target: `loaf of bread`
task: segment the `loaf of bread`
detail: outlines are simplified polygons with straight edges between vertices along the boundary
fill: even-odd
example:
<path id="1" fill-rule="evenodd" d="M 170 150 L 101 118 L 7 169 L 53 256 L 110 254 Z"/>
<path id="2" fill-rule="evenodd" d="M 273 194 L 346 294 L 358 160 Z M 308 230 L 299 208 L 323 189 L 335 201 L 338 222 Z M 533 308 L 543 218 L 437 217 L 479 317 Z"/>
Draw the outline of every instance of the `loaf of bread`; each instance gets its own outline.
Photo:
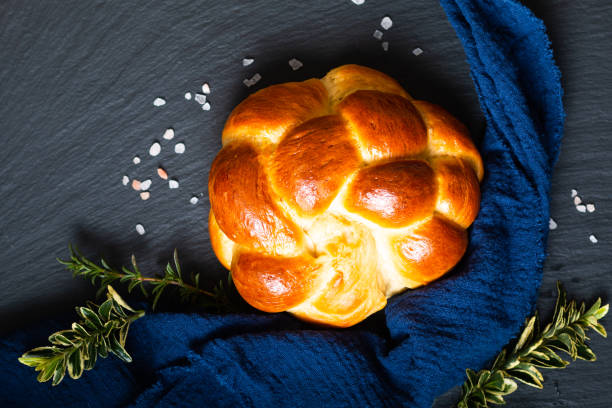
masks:
<path id="1" fill-rule="evenodd" d="M 252 306 L 266 312 L 287 311 L 305 320 L 338 327 L 354 325 L 385 306 L 387 298 L 403 290 L 424 285 L 448 272 L 462 258 L 467 246 L 466 230 L 477 216 L 480 198 L 479 183 L 483 176 L 482 160 L 464 125 L 440 107 L 427 102 L 414 100 L 395 80 L 376 70 L 356 65 L 345 65 L 334 69 L 322 78 L 270 86 L 251 95 L 237 106 L 227 119 L 222 136 L 222 148 L 212 164 L 208 185 L 210 200 L 209 229 L 212 246 L 220 262 L 230 270 L 238 292 Z"/>

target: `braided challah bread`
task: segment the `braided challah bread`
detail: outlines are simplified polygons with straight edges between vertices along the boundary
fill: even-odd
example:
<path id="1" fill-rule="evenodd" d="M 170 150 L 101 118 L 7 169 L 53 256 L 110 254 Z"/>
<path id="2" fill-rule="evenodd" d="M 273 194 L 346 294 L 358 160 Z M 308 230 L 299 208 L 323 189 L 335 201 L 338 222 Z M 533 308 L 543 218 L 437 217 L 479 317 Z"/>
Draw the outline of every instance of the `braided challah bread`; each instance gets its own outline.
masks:
<path id="1" fill-rule="evenodd" d="M 237 106 L 229 116 L 222 134 L 222 149 L 213 162 L 209 179 L 210 202 L 209 229 L 212 246 L 220 262 L 230 270 L 237 289 L 243 298 L 254 307 L 267 312 L 288 311 L 304 320 L 341 327 L 354 325 L 385 306 L 387 298 L 405 289 L 424 285 L 448 272 L 463 257 L 467 244 L 466 230 L 477 216 L 480 201 L 479 182 L 483 176 L 482 161 L 464 125 L 438 106 L 422 101 L 413 100 L 396 81 L 378 71 L 357 65 L 345 65 L 332 70 L 323 78 L 270 86 L 253 94 Z"/>

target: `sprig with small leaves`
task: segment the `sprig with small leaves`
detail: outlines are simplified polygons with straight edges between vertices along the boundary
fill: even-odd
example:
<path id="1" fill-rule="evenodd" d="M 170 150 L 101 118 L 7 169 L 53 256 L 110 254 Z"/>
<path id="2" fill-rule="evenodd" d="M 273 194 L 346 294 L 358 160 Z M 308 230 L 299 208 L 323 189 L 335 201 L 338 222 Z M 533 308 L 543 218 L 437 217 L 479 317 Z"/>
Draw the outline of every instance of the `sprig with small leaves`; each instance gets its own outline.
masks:
<path id="1" fill-rule="evenodd" d="M 470 369 L 466 370 L 467 380 L 462 386 L 462 396 L 457 408 L 476 408 L 487 407 L 491 404 L 505 404 L 503 397 L 517 390 L 517 380 L 533 387 L 542 388 L 543 377 L 538 368 L 564 368 L 570 363 L 558 355 L 558 350 L 567 353 L 573 360 L 577 358 L 589 361 L 596 361 L 596 356 L 586 343 L 586 330 L 592 329 L 604 337 L 608 336 L 606 330 L 598 321 L 608 314 L 609 304 L 601 306 L 601 299 L 597 299 L 587 311 L 584 302 L 579 305 L 573 300 L 567 304 L 566 293 L 561 284 L 557 282 L 558 296 L 552 321 L 541 331 L 537 313 L 526 321 L 525 327 L 513 348 L 506 348 L 499 354 L 490 370 L 482 370 L 477 373 Z"/>
<path id="2" fill-rule="evenodd" d="M 130 293 L 136 286 L 140 289 L 145 297 L 150 296 L 144 285 L 151 286 L 152 306 L 154 310 L 164 290 L 171 286 L 178 288 L 180 298 L 184 303 L 199 304 L 208 307 L 215 308 L 220 311 L 230 311 L 232 306 L 229 300 L 229 292 L 231 285 L 231 275 L 229 275 L 227 284 L 224 285 L 222 281 L 214 287 L 212 291 L 205 290 L 200 287 L 200 273 L 190 274 L 190 283 L 186 282 L 183 276 L 176 248 L 173 253 L 173 264 L 169 262 L 166 266 L 163 277 L 149 277 L 143 276 L 137 264 L 135 256 L 131 255 L 131 269 L 123 265 L 119 270 L 113 268 L 102 258 L 99 265 L 84 256 L 76 248 L 69 246 L 70 256 L 69 260 L 57 260 L 73 272 L 73 276 L 79 276 L 91 280 L 92 284 L 100 283 L 102 290 L 107 285 L 116 281 L 128 284 L 127 288 Z"/>
<path id="3" fill-rule="evenodd" d="M 75 307 L 81 320 L 72 324 L 71 329 L 59 331 L 49 336 L 48 340 L 53 345 L 35 348 L 23 354 L 18 360 L 23 364 L 34 368 L 40 372 L 37 379 L 40 383 L 52 380 L 53 387 L 58 384 L 64 379 L 66 371 L 72 379 L 79 379 L 85 370 L 90 370 L 95 366 L 98 356 L 105 359 L 110 352 L 128 364 L 132 359 L 125 349 L 125 344 L 129 328 L 131 323 L 144 315 L 144 311 L 137 311 L 133 309 L 115 292 L 111 286 L 107 286 L 107 300 L 99 305 L 88 302 L 86 307 Z"/>

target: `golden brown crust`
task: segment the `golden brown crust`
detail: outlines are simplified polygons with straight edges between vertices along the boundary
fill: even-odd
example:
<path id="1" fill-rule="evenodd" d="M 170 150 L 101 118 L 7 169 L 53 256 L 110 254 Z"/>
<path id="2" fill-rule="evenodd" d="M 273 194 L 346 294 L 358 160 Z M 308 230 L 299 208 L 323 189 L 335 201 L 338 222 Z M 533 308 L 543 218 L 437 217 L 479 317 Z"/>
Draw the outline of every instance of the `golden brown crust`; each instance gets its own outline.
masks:
<path id="1" fill-rule="evenodd" d="M 435 172 L 438 185 L 438 200 L 436 206 L 437 211 L 463 228 L 468 228 L 474 220 L 479 210 L 480 196 L 479 184 L 472 168 L 461 159 L 450 157 L 435 157 L 431 162 Z"/>
<path id="2" fill-rule="evenodd" d="M 326 209 L 335 197 L 349 174 L 358 168 L 360 158 L 351 138 L 341 117 L 335 115 L 316 118 L 306 122 L 289 132 L 281 141 L 271 159 L 271 178 L 278 192 L 303 213 L 309 215 L 317 215 Z"/>
<path id="3" fill-rule="evenodd" d="M 211 245 L 216 256 L 224 267 L 229 270 L 231 267 L 232 258 L 233 254 L 234 242 L 229 239 L 221 230 L 218 225 L 212 210 L 209 213 L 209 233 Z"/>
<path id="4" fill-rule="evenodd" d="M 300 234 L 295 224 L 286 217 L 279 208 L 271 194 L 263 167 L 259 161 L 257 152 L 249 143 L 235 143 L 224 147 L 214 160 L 209 177 L 209 192 L 212 211 L 221 230 L 234 242 L 254 249 L 276 254 L 287 254 L 295 251 L 300 242 Z"/>
<path id="5" fill-rule="evenodd" d="M 384 227 L 393 228 L 403 227 L 427 217 L 432 213 L 436 199 L 436 183 L 433 171 L 426 162 L 418 160 L 404 160 L 375 165 L 361 169 L 352 181 L 345 199 L 345 207 L 350 211 L 358 214 Z"/>
<path id="6" fill-rule="evenodd" d="M 479 181 L 481 181 L 484 173 L 482 160 L 478 151 L 471 140 L 467 128 L 462 123 L 441 107 L 425 101 L 411 101 L 420 113 L 427 127 L 428 135 L 429 150 L 432 155 L 441 155 L 457 156 L 463 158 L 472 168 L 476 174 Z"/>
<path id="7" fill-rule="evenodd" d="M 366 67 L 352 64 L 348 64 L 335 68 L 330 71 L 321 79 L 328 91 L 332 108 L 347 96 L 358 90 L 374 90 L 399 95 L 411 99 L 410 95 L 392 78 L 376 70 Z"/>
<path id="8" fill-rule="evenodd" d="M 243 251 L 238 256 L 232 267 L 232 278 L 239 293 L 249 304 L 258 309 L 268 312 L 279 312 L 284 311 L 304 301 L 312 289 L 312 282 L 319 267 L 310 256 L 287 257 L 271 256 L 262 254 Z"/>
<path id="9" fill-rule="evenodd" d="M 419 226 L 412 232 L 404 236 L 397 237 L 392 240 L 392 245 L 398 256 L 394 257 L 402 275 L 411 280 L 425 284 L 439 278 L 454 266 L 462 257 L 467 247 L 467 234 L 465 230 L 451 224 L 438 216 L 434 216 L 432 219 Z"/>
<path id="10" fill-rule="evenodd" d="M 365 158 L 369 161 L 393 158 L 404 158 L 422 153 L 427 147 L 427 132 L 419 114 L 409 100 L 400 96 L 376 91 L 360 91 L 353 93 L 345 98 L 338 106 L 339 113 L 346 119 L 358 140 Z"/>
<path id="11" fill-rule="evenodd" d="M 328 96 L 325 88 L 319 79 L 311 79 L 303 82 L 293 82 L 275 85 L 262 89 L 251 95 L 237 106 L 227 119 L 222 136 L 222 142 L 224 146 L 232 140 L 239 139 L 251 140 L 257 143 L 262 141 L 277 142 L 285 131 L 311 118 L 323 115 L 328 112 Z"/>

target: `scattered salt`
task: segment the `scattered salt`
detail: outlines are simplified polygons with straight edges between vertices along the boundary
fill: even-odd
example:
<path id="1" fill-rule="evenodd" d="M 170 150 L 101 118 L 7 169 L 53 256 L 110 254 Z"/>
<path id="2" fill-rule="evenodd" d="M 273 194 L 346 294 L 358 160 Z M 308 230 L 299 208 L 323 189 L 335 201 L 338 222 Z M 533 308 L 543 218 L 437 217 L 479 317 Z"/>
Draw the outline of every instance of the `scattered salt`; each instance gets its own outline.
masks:
<path id="1" fill-rule="evenodd" d="M 148 200 L 150 197 L 150 192 L 146 191 L 140 193 L 140 198 L 144 201 Z"/>
<path id="2" fill-rule="evenodd" d="M 194 205 L 198 203 L 199 200 L 197 196 L 192 196 L 190 200 L 190 203 Z"/>
<path id="3" fill-rule="evenodd" d="M 172 180 L 169 180 L 169 188 L 171 189 L 175 189 L 179 187 L 179 184 L 178 180 L 174 179 L 170 179 Z"/>
<path id="4" fill-rule="evenodd" d="M 380 24 L 383 29 L 386 30 L 390 29 L 392 27 L 393 23 L 390 17 L 386 16 L 381 20 L 381 22 Z"/>
<path id="5" fill-rule="evenodd" d="M 157 172 L 158 176 L 163 179 L 166 180 L 168 179 L 168 175 L 166 171 L 161 167 L 158 167 Z"/>
<path id="6" fill-rule="evenodd" d="M 145 234 L 145 230 L 143 225 L 141 224 L 136 224 L 135 228 L 137 232 L 139 235 L 143 235 Z"/>
<path id="7" fill-rule="evenodd" d="M 582 202 L 581 198 L 579 196 L 575 196 L 574 199 L 574 204 L 577 205 L 581 204 Z"/>
<path id="8" fill-rule="evenodd" d="M 190 100 L 192 99 L 192 95 L 191 92 L 186 92 L 184 96 L 186 100 Z"/>
<path id="9" fill-rule="evenodd" d="M 171 128 L 167 128 L 169 129 L 166 129 L 163 135 L 163 138 L 166 140 L 172 140 L 174 137 L 174 130 Z"/>
<path id="10" fill-rule="evenodd" d="M 587 211 L 590 213 L 594 212 L 595 211 L 595 207 L 594 204 L 587 204 L 586 207 Z"/>
<path id="11" fill-rule="evenodd" d="M 129 177 L 126 175 L 124 175 L 122 179 L 122 184 L 126 187 L 129 182 Z"/>
<path id="12" fill-rule="evenodd" d="M 195 98 L 194 96 L 195 101 L 199 103 L 200 104 L 204 104 L 206 101 L 206 95 L 200 93 L 196 93 Z"/>
<path id="13" fill-rule="evenodd" d="M 210 94 L 210 88 L 209 84 L 205 82 L 205 83 L 202 84 L 201 88 L 203 93 L 206 94 Z"/>
<path id="14" fill-rule="evenodd" d="M 303 63 L 297 59 L 296 58 L 292 58 L 292 59 L 288 61 L 289 66 L 291 67 L 293 71 L 295 71 L 299 69 L 303 66 Z"/>
<path id="15" fill-rule="evenodd" d="M 247 87 L 250 87 L 254 85 L 262 78 L 260 74 L 259 73 L 255 73 L 250 79 L 244 79 L 243 82 Z"/>
<path id="16" fill-rule="evenodd" d="M 135 156 L 132 161 L 133 161 L 134 164 L 139 164 L 141 162 L 141 158 L 140 160 L 139 156 Z"/>
<path id="17" fill-rule="evenodd" d="M 383 49 L 385 52 L 388 51 L 389 47 L 389 43 L 386 41 L 385 41 L 381 43 L 381 45 Z"/>
<path id="18" fill-rule="evenodd" d="M 598 240 L 595 235 L 591 234 L 589 237 L 589 239 L 593 244 L 594 242 L 594 244 L 598 242 Z"/>
<path id="19" fill-rule="evenodd" d="M 207 111 L 209 111 L 211 108 L 211 106 L 209 102 L 207 102 L 202 105 L 202 110 Z"/>
<path id="20" fill-rule="evenodd" d="M 365 0 L 352 0 L 353 3 L 357 5 L 361 5 L 365 3 Z"/>
<path id="21" fill-rule="evenodd" d="M 177 143 L 174 149 L 175 153 L 179 154 L 183 154 L 185 151 L 185 144 L 183 143 Z"/>
<path id="22" fill-rule="evenodd" d="M 578 212 L 585 213 L 586 211 L 586 206 L 581 204 L 579 205 L 577 205 L 576 208 Z"/>
<path id="23" fill-rule="evenodd" d="M 558 225 L 551 217 L 549 220 L 549 228 L 550 230 L 554 230 L 557 229 Z"/>
<path id="24" fill-rule="evenodd" d="M 149 190 L 150 187 L 152 183 L 152 180 L 150 179 L 148 179 L 141 182 L 140 183 L 140 190 L 145 191 Z"/>
<path id="25" fill-rule="evenodd" d="M 573 189 L 571 191 L 571 196 L 572 198 L 577 196 L 578 193 L 577 190 Z"/>
<path id="26" fill-rule="evenodd" d="M 422 55 L 423 51 L 422 49 L 417 47 L 418 48 L 416 48 L 411 52 L 416 56 Z"/>
<path id="27" fill-rule="evenodd" d="M 373 37 L 378 40 L 381 40 L 383 36 L 383 32 L 379 31 L 381 30 L 376 29 L 373 34 Z"/>
<path id="28" fill-rule="evenodd" d="M 159 142 L 154 142 L 151 146 L 149 150 L 149 154 L 152 156 L 158 156 L 161 151 L 161 146 Z"/>
<path id="29" fill-rule="evenodd" d="M 243 58 L 242 63 L 243 67 L 245 67 L 251 65 L 254 61 L 254 59 L 252 58 Z"/>
<path id="30" fill-rule="evenodd" d="M 137 191 L 139 191 L 141 188 L 141 184 L 139 180 L 133 179 L 132 182 L 132 188 Z"/>
<path id="31" fill-rule="evenodd" d="M 166 104 L 166 100 L 162 98 L 158 97 L 153 101 L 153 105 L 157 107 L 162 106 Z"/>

